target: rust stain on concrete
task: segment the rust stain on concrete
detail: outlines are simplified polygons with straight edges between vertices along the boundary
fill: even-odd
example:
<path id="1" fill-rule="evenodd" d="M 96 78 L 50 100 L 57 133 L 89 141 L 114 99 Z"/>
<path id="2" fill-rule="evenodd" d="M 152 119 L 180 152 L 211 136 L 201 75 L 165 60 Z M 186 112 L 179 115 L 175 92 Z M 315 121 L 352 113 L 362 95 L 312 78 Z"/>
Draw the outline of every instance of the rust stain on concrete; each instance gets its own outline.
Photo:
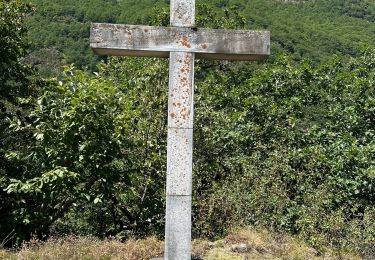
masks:
<path id="1" fill-rule="evenodd" d="M 184 47 L 191 48 L 191 45 L 188 40 L 187 36 L 183 36 L 180 41 L 180 42 Z"/>

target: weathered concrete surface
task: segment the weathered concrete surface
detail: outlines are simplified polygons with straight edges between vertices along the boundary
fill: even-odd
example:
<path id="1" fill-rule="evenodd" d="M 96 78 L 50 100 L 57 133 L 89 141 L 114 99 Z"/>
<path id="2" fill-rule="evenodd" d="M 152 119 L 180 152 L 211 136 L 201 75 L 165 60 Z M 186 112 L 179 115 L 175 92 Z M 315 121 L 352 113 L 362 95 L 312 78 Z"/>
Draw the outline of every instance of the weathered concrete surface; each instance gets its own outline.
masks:
<path id="1" fill-rule="evenodd" d="M 170 22 L 171 26 L 184 27 L 190 26 L 190 27 L 194 26 L 195 22 L 195 0 L 172 0 L 170 4 Z"/>
<path id="2" fill-rule="evenodd" d="M 175 196 L 173 195 L 192 196 L 192 160 L 193 134 L 193 129 L 169 128 L 168 131 L 168 145 L 167 152 L 168 156 L 167 161 L 167 184 L 166 191 L 168 197 L 170 195 Z"/>
<path id="3" fill-rule="evenodd" d="M 166 222 L 165 239 L 166 243 L 165 252 L 165 260 L 191 260 L 191 205 L 192 201 L 191 196 L 167 196 L 166 207 Z"/>
<path id="4" fill-rule="evenodd" d="M 194 104 L 193 100 L 194 92 L 194 53 L 178 52 L 173 52 L 170 56 L 169 74 L 168 111 L 168 126 L 175 128 L 193 128 L 193 108 Z"/>
<path id="5" fill-rule="evenodd" d="M 167 154 L 167 187 L 166 192 L 167 196 L 165 238 L 165 259 L 170 260 L 191 259 L 191 207 L 192 185 L 192 158 L 193 136 L 193 116 L 194 104 L 193 100 L 194 92 L 194 53 L 186 52 L 170 52 L 169 82 L 168 105 L 168 131 Z"/>
<path id="6" fill-rule="evenodd" d="M 158 27 L 131 25 L 107 24 L 94 23 L 91 27 L 91 32 L 90 45 L 96 54 L 101 55 L 134 56 L 169 57 L 169 52 L 192 52 L 196 53 L 196 58 L 213 59 L 242 60 L 261 60 L 266 58 L 270 53 L 270 35 L 268 31 L 223 30 L 182 27 Z"/>
<path id="7" fill-rule="evenodd" d="M 173 44 L 174 48 L 167 55 L 169 58 L 169 82 L 168 105 L 168 131 L 167 154 L 167 184 L 165 242 L 165 260 L 191 260 L 191 229 L 192 225 L 191 215 L 192 193 L 192 157 L 193 137 L 194 85 L 194 64 L 195 54 L 190 50 L 192 46 L 191 39 L 176 27 L 172 27 L 177 29 L 169 38 L 172 42 L 165 41 L 158 38 L 158 32 L 153 33 L 157 42 L 160 40 L 162 44 Z M 171 17 L 170 24 L 173 26 L 190 27 L 194 26 L 195 18 L 195 0 L 171 0 Z M 152 32 L 149 27 L 148 32 Z M 141 31 L 145 31 L 143 27 Z M 167 46 L 159 46 L 163 48 Z"/>

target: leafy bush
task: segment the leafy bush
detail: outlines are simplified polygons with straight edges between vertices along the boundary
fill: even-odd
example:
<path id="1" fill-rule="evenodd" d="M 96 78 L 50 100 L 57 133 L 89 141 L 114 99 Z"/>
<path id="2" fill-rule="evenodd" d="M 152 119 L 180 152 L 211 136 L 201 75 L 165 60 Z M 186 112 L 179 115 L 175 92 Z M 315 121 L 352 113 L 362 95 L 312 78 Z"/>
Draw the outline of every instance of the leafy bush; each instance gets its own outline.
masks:
<path id="1" fill-rule="evenodd" d="M 24 64 L 21 62 L 25 55 L 29 45 L 26 39 L 27 32 L 24 23 L 25 18 L 28 12 L 32 10 L 30 6 L 17 0 L 0 2 L 0 238 L 1 244 L 11 241 L 16 233 L 22 233 L 22 226 L 16 226 L 15 217 L 10 210 L 14 207 L 17 198 L 8 195 L 4 190 L 9 183 L 9 178 L 29 178 L 32 174 L 35 168 L 28 155 L 31 147 L 34 145 L 32 138 L 33 133 L 30 127 L 29 127 L 33 120 L 30 116 L 31 109 L 32 111 L 39 89 L 44 85 L 34 78 L 35 72 L 33 68 Z"/>
<path id="2" fill-rule="evenodd" d="M 213 91 L 212 85 L 198 84 L 197 91 L 210 91 L 209 99 L 215 102 L 214 109 L 207 109 L 207 104 L 197 102 L 197 106 L 206 105 L 202 110 L 197 109 L 198 124 L 197 129 L 203 137 L 198 148 L 211 155 L 208 164 L 196 165 L 196 209 L 195 222 L 197 234 L 213 236 L 235 224 L 258 224 L 272 229 L 298 233 L 316 246 L 330 243 L 338 248 L 349 247 L 357 249 L 364 253 L 374 247 L 374 174 L 374 103 L 375 89 L 374 78 L 375 56 L 373 51 L 368 51 L 362 57 L 348 61 L 335 59 L 315 69 L 308 63 L 294 65 L 283 59 L 257 72 L 244 83 L 234 87 L 225 80 L 214 87 L 223 91 Z M 196 157 L 201 162 L 204 157 L 202 152 Z M 214 81 L 222 81 L 215 76 Z"/>

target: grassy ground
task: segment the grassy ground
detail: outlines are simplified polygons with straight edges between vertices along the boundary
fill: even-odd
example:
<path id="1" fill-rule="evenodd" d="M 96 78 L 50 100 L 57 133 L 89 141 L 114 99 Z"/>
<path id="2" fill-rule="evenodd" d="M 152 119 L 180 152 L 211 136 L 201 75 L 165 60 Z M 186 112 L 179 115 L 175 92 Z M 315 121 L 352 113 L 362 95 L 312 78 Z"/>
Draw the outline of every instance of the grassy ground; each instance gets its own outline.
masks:
<path id="1" fill-rule="evenodd" d="M 256 230 L 249 228 L 244 229 L 237 229 L 223 239 L 213 242 L 202 240 L 195 240 L 193 243 L 193 254 L 195 258 L 200 259 L 215 260 L 270 259 L 353 259 L 362 259 L 359 257 L 348 253 L 336 251 L 328 248 L 324 254 L 320 254 L 314 249 L 297 239 L 286 235 L 272 234 L 264 230 Z M 52 239 L 46 242 L 32 241 L 26 244 L 19 250 L 15 252 L 4 250 L 0 250 L 0 259 L 22 259 L 33 260 L 39 259 L 62 260 L 71 260 L 78 259 L 87 260 L 96 259 L 100 260 L 113 259 L 127 259 L 132 260 L 147 259 L 163 256 L 163 242 L 154 238 L 150 238 L 142 240 L 130 240 L 124 243 L 113 240 L 106 240 L 104 241 L 92 238 L 85 238 L 67 237 L 63 239 Z"/>

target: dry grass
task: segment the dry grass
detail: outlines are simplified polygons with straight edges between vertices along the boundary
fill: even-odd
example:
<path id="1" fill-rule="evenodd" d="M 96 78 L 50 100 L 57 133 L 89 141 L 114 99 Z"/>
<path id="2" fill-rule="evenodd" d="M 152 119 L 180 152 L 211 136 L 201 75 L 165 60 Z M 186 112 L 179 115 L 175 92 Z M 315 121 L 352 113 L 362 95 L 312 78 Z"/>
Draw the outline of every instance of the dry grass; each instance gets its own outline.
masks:
<path id="1" fill-rule="evenodd" d="M 252 228 L 246 228 L 244 229 L 237 229 L 223 239 L 214 242 L 210 242 L 205 240 L 195 240 L 193 243 L 193 255 L 197 258 L 211 260 L 274 259 L 293 259 L 298 260 L 313 259 L 340 259 L 355 260 L 362 258 L 346 253 L 340 252 L 340 255 L 327 248 L 327 252 L 323 255 L 318 255 L 318 252 L 303 242 L 297 239 L 287 235 L 272 234 L 264 230 L 256 230 Z M 123 259 L 134 260 L 149 259 L 155 257 L 159 257 L 163 255 L 164 243 L 154 238 L 150 238 L 142 240 L 130 240 L 125 243 L 121 243 L 114 240 L 100 240 L 92 238 L 67 237 L 63 239 L 52 239 L 46 242 L 31 241 L 30 243 L 26 244 L 17 252 L 12 252 L 4 250 L 0 250 L 0 259 L 31 260 L 37 259 L 60 260 L 90 260 Z"/>
<path id="2" fill-rule="evenodd" d="M 143 240 L 130 240 L 125 243 L 121 243 L 114 240 L 106 240 L 102 241 L 94 238 L 87 238 L 67 237 L 63 239 L 52 239 L 45 243 L 32 241 L 32 242 L 24 245 L 20 251 L 16 253 L 12 253 L 4 251 L 0 251 L 0 259 L 35 260 L 39 259 L 58 260 L 90 260 L 125 259 L 134 260 L 149 259 L 156 256 L 162 256 L 164 248 L 163 242 L 160 241 L 155 238 L 150 238 Z"/>
<path id="3" fill-rule="evenodd" d="M 288 235 L 272 234 L 265 230 L 258 230 L 251 228 L 247 228 L 243 229 L 237 229 L 220 241 L 215 242 L 212 248 L 202 258 L 212 260 L 240 259 L 243 260 L 247 259 L 258 260 L 269 259 L 276 260 L 274 259 L 313 260 L 323 259 L 325 260 L 336 259 L 345 260 L 354 260 L 361 259 L 360 257 L 350 254 L 342 252 L 339 254 L 328 248 L 324 254 L 318 254 L 318 252 L 301 241 Z"/>

